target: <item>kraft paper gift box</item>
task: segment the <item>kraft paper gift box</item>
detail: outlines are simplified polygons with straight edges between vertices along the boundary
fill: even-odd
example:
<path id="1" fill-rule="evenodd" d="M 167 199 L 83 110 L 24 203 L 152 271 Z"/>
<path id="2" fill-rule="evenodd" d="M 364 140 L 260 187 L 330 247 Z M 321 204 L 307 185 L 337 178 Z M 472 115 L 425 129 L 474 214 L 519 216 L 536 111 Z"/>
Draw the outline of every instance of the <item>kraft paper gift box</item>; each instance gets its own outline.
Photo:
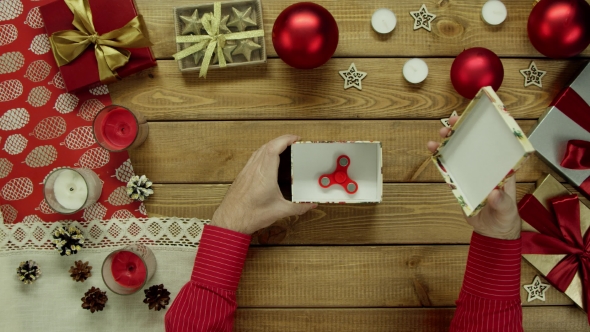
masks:
<path id="1" fill-rule="evenodd" d="M 522 219 L 522 225 L 523 257 L 555 287 L 566 295 L 580 307 L 584 309 L 584 301 L 588 299 L 588 281 L 590 269 L 590 261 L 585 258 L 587 245 L 590 240 L 588 229 L 590 225 L 590 209 L 580 202 L 577 195 L 571 193 L 558 181 L 549 174 L 537 183 L 537 187 L 532 194 L 526 195 L 519 203 L 519 212 Z"/>
<path id="2" fill-rule="evenodd" d="M 264 30 L 262 12 L 261 0 L 245 0 L 243 1 L 226 1 L 220 2 L 221 6 L 221 18 L 232 14 L 232 7 L 242 12 L 246 10 L 250 7 L 252 8 L 251 18 L 257 23 L 257 27 L 247 27 L 245 32 L 257 30 Z M 250 62 L 242 55 L 238 55 L 232 56 L 233 62 L 227 61 L 226 67 L 263 64 L 267 62 L 266 46 L 264 37 L 254 37 L 241 39 L 250 39 L 261 46 L 261 48 L 252 52 Z M 205 13 L 214 13 L 214 3 L 208 3 L 206 4 L 200 4 L 191 6 L 179 7 L 174 8 L 174 15 L 176 36 L 182 36 L 181 33 L 185 25 L 181 20 L 179 16 L 191 16 L 196 8 L 200 19 Z M 189 72 L 200 71 L 203 60 L 203 55 L 196 64 L 193 55 L 191 55 L 178 60 L 178 65 L 181 72 Z M 197 43 L 187 43 L 177 42 L 177 52 L 181 52 Z M 208 69 L 220 68 L 219 63 L 214 63 L 212 56 Z M 232 33 L 239 33 L 235 27 L 228 27 Z M 203 28 L 200 35 L 207 35 L 207 31 Z M 236 41 L 232 40 L 225 43 L 235 43 Z"/>
<path id="3" fill-rule="evenodd" d="M 514 119 L 509 115 L 500 99 L 491 87 L 484 87 L 478 93 L 465 110 L 460 118 L 452 128 L 450 134 L 440 145 L 437 151 L 433 154 L 432 159 L 438 169 L 467 216 L 474 216 L 485 206 L 489 193 L 497 187 L 502 187 L 507 178 L 517 171 L 534 149 Z"/>
<path id="4" fill-rule="evenodd" d="M 578 187 L 585 195 L 590 196 L 590 168 L 585 158 L 590 158 L 590 153 L 585 152 L 590 149 L 590 144 L 583 141 L 590 141 L 590 63 L 583 70 L 571 84 L 555 98 L 530 134 L 529 138 L 539 156 L 554 169 L 565 177 L 569 182 Z"/>
<path id="5" fill-rule="evenodd" d="M 380 142 L 358 141 L 347 141 L 343 142 L 296 142 L 291 148 L 292 192 L 292 201 L 298 203 L 310 202 L 319 203 L 337 203 L 341 204 L 352 203 L 380 203 L 382 199 L 383 186 L 382 163 L 382 146 Z M 337 164 L 341 156 L 347 156 L 349 160 L 346 172 L 349 178 L 355 182 L 358 188 L 354 193 L 350 194 L 339 183 L 332 183 L 329 187 L 325 188 L 320 185 L 320 180 L 323 175 L 334 174 L 338 169 Z"/>
<path id="6" fill-rule="evenodd" d="M 121 28 L 138 15 L 135 5 L 134 0 L 88 0 L 92 15 L 94 28 L 99 35 Z M 70 63 L 60 66 L 59 68 L 68 91 L 72 92 L 87 88 L 92 88 L 107 82 L 101 82 L 99 72 L 94 45 L 90 44 L 82 54 Z M 45 27 L 48 37 L 56 32 L 66 30 L 77 30 L 72 24 L 74 15 L 63 0 L 58 0 L 41 6 L 40 11 L 45 23 Z M 149 47 L 129 48 L 131 54 L 128 63 L 116 70 L 117 75 L 122 78 L 156 65 L 156 61 Z M 142 23 L 143 19 L 139 16 Z"/>

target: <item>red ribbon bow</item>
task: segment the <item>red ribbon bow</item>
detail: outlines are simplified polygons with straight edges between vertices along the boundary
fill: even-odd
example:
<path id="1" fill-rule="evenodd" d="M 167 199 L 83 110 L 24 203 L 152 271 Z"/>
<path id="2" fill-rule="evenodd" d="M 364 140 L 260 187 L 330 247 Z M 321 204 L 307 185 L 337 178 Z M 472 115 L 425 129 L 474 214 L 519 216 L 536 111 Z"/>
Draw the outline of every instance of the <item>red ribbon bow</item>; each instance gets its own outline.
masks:
<path id="1" fill-rule="evenodd" d="M 590 168 L 590 142 L 582 140 L 570 140 L 567 144 L 565 155 L 560 164 L 563 167 L 570 169 L 582 170 Z"/>
<path id="2" fill-rule="evenodd" d="M 563 292 L 569 287 L 576 273 L 580 271 L 582 276 L 584 308 L 590 303 L 590 249 L 590 232 L 586 232 L 582 237 L 580 222 L 579 198 L 575 195 L 567 195 L 549 200 L 555 213 L 548 211 L 533 195 L 527 194 L 519 203 L 519 209 L 520 217 L 541 233 L 529 232 L 522 232 L 523 254 L 535 254 L 566 255 L 549 273 L 546 278 L 554 287 Z M 588 310 L 588 321 L 590 325 L 590 310 Z"/>

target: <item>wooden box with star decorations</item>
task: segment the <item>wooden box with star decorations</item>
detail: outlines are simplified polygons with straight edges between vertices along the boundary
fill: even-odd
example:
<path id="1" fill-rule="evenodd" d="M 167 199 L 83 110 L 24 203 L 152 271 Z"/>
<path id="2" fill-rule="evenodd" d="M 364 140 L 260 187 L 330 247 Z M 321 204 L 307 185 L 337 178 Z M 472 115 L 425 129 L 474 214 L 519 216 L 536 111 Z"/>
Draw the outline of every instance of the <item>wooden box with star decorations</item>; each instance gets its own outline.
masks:
<path id="1" fill-rule="evenodd" d="M 590 64 L 588 64 L 570 85 L 555 98 L 544 114 L 540 118 L 538 124 L 534 127 L 529 136 L 531 142 L 542 159 L 576 186 L 590 198 Z"/>
<path id="2" fill-rule="evenodd" d="M 590 239 L 588 232 L 590 225 L 590 209 L 578 200 L 577 195 L 570 192 L 557 180 L 552 175 L 547 175 L 538 181 L 535 190 L 530 195 L 525 195 L 519 203 L 519 213 L 522 219 L 522 229 L 521 236 L 523 243 L 522 256 L 527 261 L 553 286 L 564 293 L 581 308 L 584 308 L 584 298 L 590 295 L 584 285 L 584 272 L 588 268 L 586 260 L 577 255 L 583 256 Z M 524 285 L 525 290 L 529 293 L 527 301 L 535 299 L 545 300 L 545 291 L 548 285 L 540 283 L 536 280 L 530 285 Z"/>
<path id="3" fill-rule="evenodd" d="M 200 71 L 204 61 L 210 41 L 215 40 L 219 42 L 220 47 L 210 47 L 214 50 L 208 65 L 208 69 L 220 68 L 218 49 L 222 51 L 227 67 L 234 67 L 238 66 L 264 64 L 267 60 L 265 41 L 264 36 L 234 39 L 232 37 L 255 32 L 264 33 L 261 0 L 246 0 L 244 1 L 228 1 L 220 2 L 221 13 L 215 13 L 215 3 L 203 4 L 174 8 L 176 36 L 203 36 L 203 41 L 195 42 L 177 42 L 177 54 L 200 43 L 205 44 L 202 49 L 184 57 L 178 61 L 180 72 L 189 72 Z M 219 24 L 207 24 L 205 15 L 212 17 L 219 15 Z"/>
<path id="4" fill-rule="evenodd" d="M 534 150 L 524 133 L 514 119 L 507 111 L 502 102 L 492 88 L 488 86 L 481 89 L 467 107 L 459 119 L 452 128 L 447 138 L 442 141 L 437 151 L 432 155 L 432 160 L 457 199 L 465 214 L 470 217 L 475 215 L 486 205 L 488 196 L 495 188 L 502 187 L 507 178 L 514 174 Z"/>

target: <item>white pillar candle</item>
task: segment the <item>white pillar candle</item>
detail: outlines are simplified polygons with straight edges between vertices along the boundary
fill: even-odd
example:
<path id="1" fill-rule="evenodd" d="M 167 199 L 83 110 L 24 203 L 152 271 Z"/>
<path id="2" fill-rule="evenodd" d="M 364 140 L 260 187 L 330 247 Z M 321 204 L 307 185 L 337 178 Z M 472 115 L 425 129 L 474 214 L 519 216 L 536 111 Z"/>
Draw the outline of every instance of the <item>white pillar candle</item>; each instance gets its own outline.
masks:
<path id="1" fill-rule="evenodd" d="M 501 1 L 497 0 L 489 0 L 483 5 L 481 14 L 483 20 L 487 23 L 491 25 L 498 25 L 502 23 L 506 19 L 507 15 L 507 10 L 505 6 Z"/>
<path id="2" fill-rule="evenodd" d="M 408 60 L 403 67 L 403 75 L 406 80 L 411 83 L 415 84 L 420 83 L 425 80 L 428 75 L 428 66 L 423 60 L 416 58 Z"/>
<path id="3" fill-rule="evenodd" d="M 389 9 L 382 8 L 375 11 L 372 16 L 371 23 L 374 30 L 379 33 L 382 34 L 390 33 L 395 28 L 397 21 L 395 14 Z"/>
<path id="4" fill-rule="evenodd" d="M 85 179 L 76 171 L 68 169 L 65 169 L 60 172 L 55 180 L 54 187 L 54 192 L 57 202 L 67 209 L 77 210 L 84 206 L 85 203 L 88 196 L 88 188 Z"/>

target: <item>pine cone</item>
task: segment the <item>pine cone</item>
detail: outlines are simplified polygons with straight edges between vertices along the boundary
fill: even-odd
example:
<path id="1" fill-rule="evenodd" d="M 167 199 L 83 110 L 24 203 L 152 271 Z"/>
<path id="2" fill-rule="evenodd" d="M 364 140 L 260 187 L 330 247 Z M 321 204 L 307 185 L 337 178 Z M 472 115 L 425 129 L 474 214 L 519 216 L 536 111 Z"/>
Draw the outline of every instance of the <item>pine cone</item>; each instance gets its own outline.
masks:
<path id="1" fill-rule="evenodd" d="M 37 279 L 41 276 L 41 271 L 39 267 L 36 262 L 32 260 L 27 260 L 29 261 L 21 262 L 17 270 L 17 275 L 19 278 L 19 280 L 25 284 L 31 284 Z"/>
<path id="2" fill-rule="evenodd" d="M 88 266 L 89 262 L 82 262 L 81 260 L 77 260 L 79 261 L 76 261 L 74 266 L 72 266 L 69 270 L 70 276 L 77 282 L 83 282 L 87 279 L 92 276 L 91 272 L 92 268 L 92 266 Z"/>
<path id="3" fill-rule="evenodd" d="M 102 292 L 99 288 L 91 287 L 84 295 L 81 299 L 83 303 L 82 304 L 82 309 L 90 310 L 92 314 L 96 311 L 102 311 L 104 308 L 108 299 L 106 292 Z"/>
<path id="4" fill-rule="evenodd" d="M 129 197 L 135 200 L 143 201 L 149 196 L 154 193 L 153 189 L 151 187 L 153 183 L 144 175 L 140 177 L 136 175 L 132 176 L 127 184 L 127 193 Z"/>
<path id="5" fill-rule="evenodd" d="M 143 302 L 149 305 L 149 310 L 154 309 L 155 311 L 159 311 L 166 308 L 166 305 L 168 305 L 170 300 L 170 293 L 164 288 L 163 283 L 159 285 L 155 285 L 148 288 L 144 290 L 145 296 L 146 296 Z"/>
<path id="6" fill-rule="evenodd" d="M 84 237 L 82 234 L 81 230 L 74 226 L 69 226 L 67 230 L 61 227 L 57 227 L 53 233 L 53 241 L 54 245 L 59 252 L 61 256 L 69 256 L 76 253 L 83 247 L 84 241 Z"/>

